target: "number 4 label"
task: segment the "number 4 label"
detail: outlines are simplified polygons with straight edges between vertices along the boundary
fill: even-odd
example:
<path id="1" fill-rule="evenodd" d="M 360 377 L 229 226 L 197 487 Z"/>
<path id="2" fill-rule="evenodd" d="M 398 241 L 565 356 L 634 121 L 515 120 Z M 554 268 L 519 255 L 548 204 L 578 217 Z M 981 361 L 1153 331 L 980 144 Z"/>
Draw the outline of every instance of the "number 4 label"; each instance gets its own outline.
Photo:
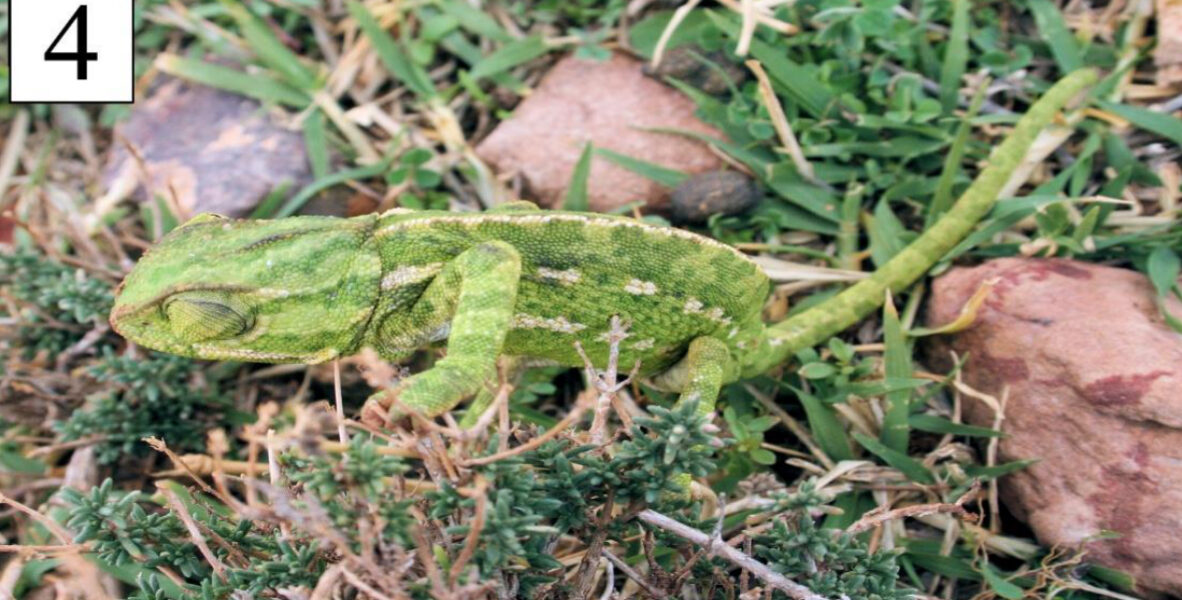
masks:
<path id="1" fill-rule="evenodd" d="M 87 46 L 88 32 L 87 5 L 80 5 L 66 24 L 58 34 L 44 54 L 44 61 L 75 61 L 77 65 L 77 79 L 86 81 L 88 73 L 87 63 L 98 59 L 98 54 L 94 52 L 87 52 Z M 62 38 L 71 27 L 76 25 L 76 50 L 72 52 L 54 51 Z"/>
<path id="2" fill-rule="evenodd" d="M 9 57 L 11 102 L 16 103 L 132 103 L 134 86 L 133 59 L 132 0 L 9 0 L 10 50 Z"/>

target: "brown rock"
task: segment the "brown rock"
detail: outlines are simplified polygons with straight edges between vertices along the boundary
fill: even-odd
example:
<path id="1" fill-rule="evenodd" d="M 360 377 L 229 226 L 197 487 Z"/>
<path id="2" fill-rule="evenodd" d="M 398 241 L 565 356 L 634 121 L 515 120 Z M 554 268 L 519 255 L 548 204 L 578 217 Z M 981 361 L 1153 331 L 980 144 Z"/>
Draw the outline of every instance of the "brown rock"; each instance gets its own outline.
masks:
<path id="1" fill-rule="evenodd" d="M 666 53 L 656 68 L 652 68 L 650 64 L 646 64 L 644 68 L 645 74 L 656 77 L 671 77 L 687 83 L 711 95 L 719 95 L 739 86 L 747 79 L 749 71 L 741 66 L 730 61 L 725 52 L 721 50 L 706 51 L 692 46 L 680 46 Z"/>
<path id="2" fill-rule="evenodd" d="M 537 89 L 518 106 L 512 118 L 499 125 L 477 148 L 478 155 L 501 173 L 520 173 L 528 188 L 526 195 L 547 207 L 558 207 L 562 202 L 573 170 L 585 143 L 691 174 L 721 168 L 723 162 L 703 144 L 678 135 L 649 132 L 643 128 L 671 128 L 721 137 L 720 133 L 692 116 L 696 106 L 678 91 L 643 75 L 641 62 L 621 54 L 614 54 L 609 61 L 597 62 L 569 57 L 561 60 L 545 77 Z M 640 200 L 656 211 L 667 209 L 670 189 L 598 157 L 593 162 L 588 183 L 588 199 L 592 210 L 603 211 Z"/>
<path id="3" fill-rule="evenodd" d="M 742 213 L 754 207 L 761 198 L 761 191 L 753 179 L 742 173 L 734 171 L 710 171 L 692 176 L 674 189 L 671 198 L 672 221 L 679 223 L 704 223 L 714 214 L 734 215 Z"/>
<path id="4" fill-rule="evenodd" d="M 1156 44 L 1154 50 L 1154 63 L 1158 67 L 1156 77 L 1159 86 L 1170 86 L 1182 80 L 1182 0 L 1156 0 L 1157 13 Z"/>
<path id="5" fill-rule="evenodd" d="M 957 268 L 935 281 L 927 322 L 934 325 L 950 322 L 981 283 L 994 278 L 998 281 L 970 329 L 933 343 L 932 360 L 946 365 L 949 348 L 969 357 L 964 374 L 969 385 L 998 396 L 1007 385 L 1009 393 L 1003 428 L 1010 436 L 999 443 L 1000 460 L 1041 459 L 1037 464 L 1001 480 L 1004 501 L 1015 514 L 1027 521 L 1042 543 L 1074 546 L 1106 529 L 1122 537 L 1087 543 L 1089 560 L 1132 573 L 1144 589 L 1182 594 L 1182 388 L 1182 337 L 1165 326 L 1155 305 L 1154 290 L 1146 278 L 1133 271 L 1058 259 L 998 259 L 974 268 Z M 994 414 L 984 403 L 967 399 L 966 414 L 975 424 L 991 425 Z M 1182 313 L 1182 303 L 1173 303 L 1172 310 Z"/>
<path id="6" fill-rule="evenodd" d="M 144 101 L 135 106 L 129 119 L 115 127 L 116 142 L 112 147 L 104 175 L 104 184 L 121 196 L 137 190 L 140 200 L 156 195 L 175 198 L 184 218 L 203 212 L 214 212 L 230 216 L 246 216 L 275 188 L 287 182 L 291 195 L 311 181 L 312 176 L 302 134 L 278 125 L 255 100 L 175 79 L 167 79 Z M 129 144 L 142 163 L 127 150 Z"/>

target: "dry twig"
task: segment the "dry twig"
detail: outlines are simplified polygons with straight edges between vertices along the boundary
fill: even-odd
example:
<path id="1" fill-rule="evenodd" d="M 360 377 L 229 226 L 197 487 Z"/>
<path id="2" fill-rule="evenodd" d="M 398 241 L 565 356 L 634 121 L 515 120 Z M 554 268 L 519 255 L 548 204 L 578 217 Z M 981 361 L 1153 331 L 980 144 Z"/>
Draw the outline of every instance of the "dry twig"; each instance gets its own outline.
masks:
<path id="1" fill-rule="evenodd" d="M 797 600 L 826 600 L 823 596 L 817 595 L 806 587 L 790 580 L 752 557 L 729 545 L 720 538 L 711 536 L 703 532 L 683 524 L 669 517 L 649 509 L 639 512 L 637 518 L 649 525 L 659 528 L 701 546 L 709 555 L 722 558 L 760 578 L 770 586 Z"/>

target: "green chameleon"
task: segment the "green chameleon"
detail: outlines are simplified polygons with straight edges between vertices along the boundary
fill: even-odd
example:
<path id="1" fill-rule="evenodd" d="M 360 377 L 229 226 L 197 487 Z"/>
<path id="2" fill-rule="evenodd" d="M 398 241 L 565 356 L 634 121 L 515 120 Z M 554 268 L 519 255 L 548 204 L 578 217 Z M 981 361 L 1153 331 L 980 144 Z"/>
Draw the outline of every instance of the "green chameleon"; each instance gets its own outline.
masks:
<path id="1" fill-rule="evenodd" d="M 484 213 L 396 212 L 352 218 L 297 217 L 266 221 L 236 220 L 201 214 L 171 233 L 141 259 L 122 284 L 111 317 L 112 327 L 128 339 L 146 347 L 190 357 L 277 363 L 318 363 L 373 347 L 387 360 L 403 359 L 419 348 L 446 341 L 446 356 L 429 369 L 404 380 L 396 389 L 375 395 L 367 408 L 387 409 L 396 397 L 401 407 L 434 417 L 489 389 L 496 380 L 496 361 L 500 355 L 575 367 L 583 364 L 576 341 L 596 364 L 607 362 L 609 323 L 615 315 L 630 325 L 619 349 L 621 365 L 641 364 L 640 374 L 657 388 L 680 392 L 679 402 L 696 401 L 701 411 L 712 411 L 721 385 L 767 371 L 860 320 L 881 305 L 888 291 L 899 291 L 923 275 L 991 209 L 997 194 L 1037 135 L 1068 102 L 1096 78 L 1094 71 L 1082 70 L 1063 79 L 1030 108 L 972 186 L 943 217 L 874 274 L 821 305 L 772 326 L 760 320 L 770 282 L 757 265 L 728 245 L 684 231 L 608 215 L 540 210 L 525 202 L 510 203 Z"/>

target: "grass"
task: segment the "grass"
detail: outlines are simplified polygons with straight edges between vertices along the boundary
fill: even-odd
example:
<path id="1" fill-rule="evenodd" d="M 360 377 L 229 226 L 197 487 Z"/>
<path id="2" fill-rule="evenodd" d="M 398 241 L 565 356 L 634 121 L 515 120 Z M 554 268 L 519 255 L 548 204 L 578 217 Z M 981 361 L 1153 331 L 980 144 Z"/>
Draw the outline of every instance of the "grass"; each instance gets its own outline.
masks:
<path id="1" fill-rule="evenodd" d="M 989 450 L 1002 433 L 959 421 L 954 373 L 929 373 L 916 349 L 925 282 L 895 295 L 885 309 L 839 336 L 799 353 L 791 367 L 726 388 L 713 424 L 664 409 L 672 398 L 639 385 L 605 394 L 560 368 L 533 369 L 503 387 L 481 429 L 463 433 L 449 420 L 416 431 L 374 432 L 350 421 L 339 435 L 331 368 L 198 363 L 131 349 L 104 324 L 112 288 L 141 252 L 179 220 L 164 197 L 137 212 L 131 202 L 99 208 L 102 155 L 118 143 L 111 127 L 125 108 L 0 105 L 0 218 L 15 224 L 10 253 L 0 256 L 0 345 L 6 358 L 0 378 L 0 590 L 22 599 L 54 589 L 136 598 L 305 597 L 608 597 L 738 596 L 765 585 L 792 597 L 786 578 L 828 597 L 1129 597 L 1129 577 L 1093 564 L 1073 549 L 1040 547 L 996 502 L 996 481 L 1027 463 L 998 464 Z M 137 2 L 137 70 L 143 90 L 164 73 L 252 98 L 304 136 L 315 179 L 303 189 L 277 190 L 255 216 L 293 215 L 317 195 L 346 189 L 378 206 L 480 210 L 514 195 L 471 151 L 556 61 L 569 52 L 592 59 L 623 48 L 644 59 L 686 45 L 704 60 L 756 65 L 715 94 L 669 78 L 726 139 L 676 132 L 708 142 L 760 182 L 764 198 L 749 214 L 714 217 L 698 230 L 793 269 L 767 307 L 777 321 L 830 298 L 853 279 L 831 268 L 873 272 L 934 222 L 968 186 L 1009 126 L 1058 78 L 1079 64 L 1100 65 L 1108 75 L 1088 104 L 1023 160 L 1025 177 L 931 273 L 1003 255 L 1061 256 L 1141 270 L 1163 301 L 1179 291 L 1178 174 L 1182 121 L 1167 109 L 1168 90 L 1154 86 L 1143 13 L 1062 12 L 1056 2 L 803 0 L 745 13 L 746 2 L 700 3 L 672 28 L 670 6 L 608 0 L 471 2 Z M 588 143 L 565 196 L 566 207 L 583 208 L 591 163 L 609 161 L 673 188 L 686 174 Z M 341 363 L 344 416 L 354 416 L 367 394 L 396 375 L 390 367 L 364 355 Z M 674 493 L 676 472 L 696 473 L 703 484 L 692 503 Z M 931 509 L 931 519 L 866 516 L 878 507 Z M 708 552 L 701 542 L 715 531 L 742 553 Z M 590 419 L 600 395 L 617 401 L 606 424 Z M 406 367 L 419 370 L 433 358 L 424 352 Z"/>

